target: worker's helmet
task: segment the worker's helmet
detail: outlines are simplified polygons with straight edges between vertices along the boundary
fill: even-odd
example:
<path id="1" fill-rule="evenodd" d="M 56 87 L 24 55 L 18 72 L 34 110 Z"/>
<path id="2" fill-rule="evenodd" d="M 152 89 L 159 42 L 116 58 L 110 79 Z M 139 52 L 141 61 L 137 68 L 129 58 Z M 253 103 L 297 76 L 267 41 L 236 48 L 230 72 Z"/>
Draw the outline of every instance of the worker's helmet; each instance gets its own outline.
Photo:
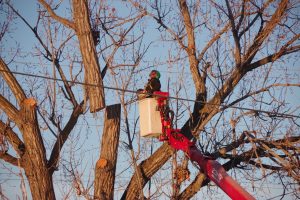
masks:
<path id="1" fill-rule="evenodd" d="M 151 71 L 149 76 L 153 76 L 152 75 L 156 77 L 158 79 L 159 79 L 161 75 L 160 76 L 160 72 L 156 70 L 153 70 Z"/>

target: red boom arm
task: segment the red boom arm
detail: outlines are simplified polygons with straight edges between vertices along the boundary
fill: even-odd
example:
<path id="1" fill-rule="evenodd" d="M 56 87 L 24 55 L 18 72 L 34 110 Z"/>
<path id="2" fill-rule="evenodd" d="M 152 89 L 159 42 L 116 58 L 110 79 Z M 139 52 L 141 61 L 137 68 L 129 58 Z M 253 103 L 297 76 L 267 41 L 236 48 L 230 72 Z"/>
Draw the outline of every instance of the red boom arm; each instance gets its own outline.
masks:
<path id="1" fill-rule="evenodd" d="M 156 97 L 158 105 L 158 109 L 160 113 L 162 125 L 162 134 L 160 137 L 160 141 L 167 141 L 175 149 L 184 151 L 189 157 L 191 161 L 197 162 L 197 163 L 211 181 L 212 181 L 224 191 L 231 199 L 236 200 L 252 200 L 256 199 L 252 196 L 245 190 L 233 179 L 228 175 L 222 165 L 216 161 L 204 156 L 201 152 L 196 146 L 195 143 L 190 141 L 182 134 L 180 129 L 172 129 L 172 123 L 169 116 L 168 98 L 169 94 L 166 92 L 155 92 L 154 94 Z"/>

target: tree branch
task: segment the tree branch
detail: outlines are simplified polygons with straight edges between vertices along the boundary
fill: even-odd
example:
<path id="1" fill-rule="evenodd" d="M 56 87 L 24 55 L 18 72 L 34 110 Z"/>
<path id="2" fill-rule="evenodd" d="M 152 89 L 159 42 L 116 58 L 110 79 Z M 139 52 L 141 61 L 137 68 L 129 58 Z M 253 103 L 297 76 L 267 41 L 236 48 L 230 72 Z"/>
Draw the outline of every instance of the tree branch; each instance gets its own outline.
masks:
<path id="1" fill-rule="evenodd" d="M 16 107 L 12 105 L 9 101 L 0 94 L 0 109 L 4 111 L 7 114 L 8 118 L 15 122 L 19 125 L 23 124 L 22 123 L 22 120 L 20 118 L 19 112 Z"/>
<path id="2" fill-rule="evenodd" d="M 72 29 L 75 30 L 75 26 L 73 22 L 69 20 L 59 16 L 55 13 L 48 3 L 47 3 L 43 0 L 38 0 L 40 4 L 42 4 L 44 8 L 45 8 L 52 18 L 56 20 L 61 23 L 67 27 Z"/>
<path id="3" fill-rule="evenodd" d="M 18 166 L 19 159 L 16 158 L 12 156 L 6 152 L 0 152 L 0 159 L 2 159 L 7 162 L 15 166 Z"/>
<path id="4" fill-rule="evenodd" d="M 194 32 L 194 27 L 191 20 L 189 11 L 188 9 L 186 0 L 179 0 L 179 2 L 181 13 L 183 17 L 186 31 L 187 35 L 188 47 L 185 49 L 189 57 L 190 69 L 193 79 L 195 85 L 196 91 L 197 94 L 202 93 L 203 95 L 206 91 L 205 84 L 205 80 L 201 75 L 198 68 L 199 64 L 199 60 L 197 59 L 196 52 L 196 46 Z"/>
<path id="5" fill-rule="evenodd" d="M 281 48 L 282 49 L 278 52 L 261 59 L 247 66 L 249 72 L 250 71 L 255 69 L 268 63 L 273 62 L 280 58 L 281 56 L 286 55 L 292 53 L 293 53 L 300 50 L 300 45 L 296 45 L 298 46 L 294 46 L 287 49 Z"/>
<path id="6" fill-rule="evenodd" d="M 245 56 L 244 63 L 251 63 L 251 62 L 260 48 L 260 47 L 268 36 L 271 34 L 274 29 L 278 24 L 281 20 L 283 15 L 285 12 L 289 1 L 287 0 L 282 0 L 279 4 L 275 12 L 272 16 L 270 20 L 268 21 L 266 25 L 256 36 L 253 43 L 249 48 Z"/>
<path id="7" fill-rule="evenodd" d="M 77 105 L 76 109 L 75 107 L 68 122 L 62 131 L 59 135 L 55 143 L 51 153 L 50 158 L 48 162 L 48 167 L 50 174 L 53 174 L 57 167 L 61 150 L 68 137 L 75 126 L 78 120 L 80 115 L 83 113 L 82 107 L 83 101 L 81 104 Z"/>
<path id="8" fill-rule="evenodd" d="M 226 5 L 228 10 L 228 14 L 229 20 L 231 24 L 231 29 L 232 31 L 235 44 L 235 53 L 234 51 L 236 66 L 239 67 L 241 63 L 241 50 L 240 39 L 238 35 L 238 30 L 235 25 L 235 20 L 232 12 L 231 7 L 228 0 L 226 0 Z M 241 20 L 243 16 L 243 12 L 241 18 Z"/>
<path id="9" fill-rule="evenodd" d="M 205 174 L 201 172 L 199 172 L 196 176 L 193 182 L 187 187 L 178 195 L 178 199 L 183 200 L 188 200 L 192 198 L 203 186 L 207 184 L 206 182 L 209 182 L 208 178 L 207 180 Z"/>
<path id="10" fill-rule="evenodd" d="M 12 91 L 17 100 L 19 105 L 20 105 L 22 101 L 26 98 L 26 96 L 23 90 L 16 79 L 10 71 L 10 70 L 3 60 L 4 59 L 0 58 L 0 72 L 5 81 L 8 85 Z"/>
<path id="11" fill-rule="evenodd" d="M 7 125 L 1 121 L 0 122 L 0 130 L 1 134 L 2 134 L 7 137 L 8 140 L 20 157 L 24 154 L 25 150 L 25 146 L 24 144 L 15 132 Z"/>
<path id="12" fill-rule="evenodd" d="M 251 160 L 250 159 L 248 163 L 258 168 L 262 168 L 271 170 L 278 171 L 283 170 L 283 168 L 281 167 L 273 166 L 265 164 L 254 162 L 256 161 Z"/>

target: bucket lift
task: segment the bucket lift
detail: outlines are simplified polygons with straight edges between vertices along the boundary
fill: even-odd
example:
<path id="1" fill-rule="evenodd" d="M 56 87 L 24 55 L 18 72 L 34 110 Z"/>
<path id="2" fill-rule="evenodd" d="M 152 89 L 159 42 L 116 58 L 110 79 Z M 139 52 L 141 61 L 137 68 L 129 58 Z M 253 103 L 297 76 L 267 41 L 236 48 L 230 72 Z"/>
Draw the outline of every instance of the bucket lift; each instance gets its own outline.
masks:
<path id="1" fill-rule="evenodd" d="M 196 147 L 195 142 L 192 142 L 189 140 L 182 134 L 180 129 L 173 129 L 172 122 L 173 114 L 169 107 L 168 102 L 169 93 L 165 92 L 154 92 L 153 97 L 149 98 L 145 98 L 139 101 L 140 123 L 140 132 L 141 136 L 146 137 L 158 137 L 159 140 L 168 142 L 174 149 L 183 151 L 187 154 L 191 161 L 196 162 L 206 175 L 212 181 L 225 192 L 228 196 L 234 200 L 253 200 L 256 198 L 253 197 L 245 190 L 233 179 L 228 175 L 222 165 L 216 161 L 210 158 L 203 155 L 200 150 Z"/>

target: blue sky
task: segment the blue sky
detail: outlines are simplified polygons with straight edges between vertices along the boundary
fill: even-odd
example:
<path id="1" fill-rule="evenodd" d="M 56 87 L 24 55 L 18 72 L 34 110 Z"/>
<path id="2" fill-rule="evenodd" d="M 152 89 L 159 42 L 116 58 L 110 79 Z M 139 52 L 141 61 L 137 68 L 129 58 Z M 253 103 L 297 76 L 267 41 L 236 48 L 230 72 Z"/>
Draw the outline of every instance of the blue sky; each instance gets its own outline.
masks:
<path id="1" fill-rule="evenodd" d="M 93 167 L 94 163 L 97 158 L 102 129 L 102 113 L 95 116 L 87 115 L 87 117 L 79 122 L 77 129 L 77 133 L 72 136 L 64 149 L 64 155 L 68 158 L 75 156 L 82 159 L 87 164 L 80 167 L 83 172 L 87 168 Z M 26 55 L 15 60 L 20 63 L 12 64 L 12 67 L 18 70 L 22 70 L 29 65 L 23 65 L 22 62 L 28 62 L 38 64 L 40 60 L 31 60 L 32 57 L 26 57 L 27 52 L 33 51 L 34 46 L 37 42 L 31 31 L 22 23 L 20 19 L 15 19 L 12 28 L 13 35 L 3 41 L 5 48 L 7 52 L 0 55 L 7 59 L 11 57 L 13 49 L 17 46 L 20 48 L 21 54 Z M 1 185 L 3 191 L 12 199 L 16 198 L 16 194 L 20 196 L 20 178 L 16 176 L 12 176 L 1 168 L 0 175 L 1 179 L 10 179 L 5 185 Z M 28 1 L 17 0 L 13 1 L 14 5 L 26 19 L 30 19 L 33 26 L 37 17 L 36 10 L 37 3 L 32 0 Z M 167 81 L 169 77 L 175 84 L 178 76 L 184 74 L 181 70 L 182 66 L 174 66 L 170 70 L 167 65 L 154 67 L 161 70 L 163 78 L 162 77 L 163 90 L 167 89 Z M 168 52 L 164 50 L 169 48 L 168 45 L 162 47 L 159 42 L 151 46 L 151 51 L 147 55 L 146 60 L 158 59 L 163 58 L 168 55 Z M 285 73 L 293 74 L 294 79 L 286 80 L 289 81 L 299 83 L 300 81 L 300 66 L 298 62 L 288 63 L 293 65 L 292 70 L 285 72 L 281 70 L 277 70 L 279 76 Z M 292 104 L 299 107 L 300 92 L 298 88 L 292 88 L 288 90 L 287 100 Z M 270 197 L 280 194 L 281 190 L 277 190 L 276 186 L 269 182 L 270 190 L 266 189 L 265 191 L 270 193 Z M 140 82 L 136 85 L 134 89 L 137 89 L 145 84 L 142 82 L 147 80 L 147 74 L 151 69 L 146 70 Z M 121 164 L 128 159 L 128 154 L 123 157 L 120 157 L 118 169 L 118 172 L 122 171 L 125 166 Z M 55 175 L 55 182 L 62 184 L 59 180 L 64 178 L 62 169 Z M 119 100 L 113 96 L 116 93 L 112 92 L 108 96 L 108 101 L 111 105 Z M 118 1 L 111 1 L 116 4 L 117 11 L 121 11 L 123 8 L 124 2 Z M 75 145 L 79 150 L 76 155 L 72 155 L 69 151 L 73 145 Z M 84 178 L 87 181 L 89 176 L 93 177 L 93 172 L 89 171 L 85 171 Z M 193 92 L 191 92 L 187 95 L 181 93 L 181 97 L 193 99 Z M 191 81 L 189 75 L 181 77 L 187 81 Z M 132 114 L 132 120 L 137 119 L 137 115 Z M 148 33 L 149 37 L 151 36 L 156 37 L 156 34 Z M 126 173 L 119 176 L 124 176 L 130 174 L 130 170 Z M 72 143 L 79 139 L 81 142 L 77 144 Z M 56 184 L 56 189 L 58 192 L 61 188 Z M 225 196 L 218 190 L 221 194 L 222 198 L 229 198 Z M 90 126 L 88 128 L 85 121 L 88 121 Z M 145 66 L 153 64 L 143 63 Z M 88 132 L 88 134 L 80 134 L 80 133 Z M 157 149 L 159 144 L 155 144 Z M 118 199 L 118 194 L 116 194 L 116 199 Z M 35 73 L 39 73 L 39 71 L 34 71 Z M 49 72 L 51 72 L 51 66 L 50 67 Z M 59 199 L 59 191 L 57 198 Z M 188 105 L 193 105 L 191 104 L 185 103 Z M 84 145 L 84 149 L 81 149 Z"/>

